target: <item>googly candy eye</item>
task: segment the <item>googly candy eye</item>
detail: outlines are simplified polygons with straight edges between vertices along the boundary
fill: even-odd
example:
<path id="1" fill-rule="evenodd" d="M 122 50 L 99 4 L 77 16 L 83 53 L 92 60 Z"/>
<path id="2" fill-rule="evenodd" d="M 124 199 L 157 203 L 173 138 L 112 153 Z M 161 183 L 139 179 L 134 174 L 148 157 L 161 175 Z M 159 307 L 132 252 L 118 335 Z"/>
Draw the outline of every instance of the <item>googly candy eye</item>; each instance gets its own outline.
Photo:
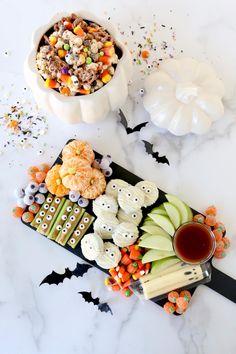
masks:
<path id="1" fill-rule="evenodd" d="M 75 233 L 76 236 L 80 236 L 81 233 L 80 230 L 76 230 Z"/>
<path id="2" fill-rule="evenodd" d="M 69 194 L 69 199 L 73 202 L 77 202 L 80 196 L 80 193 L 75 191 L 70 191 Z"/>
<path id="3" fill-rule="evenodd" d="M 67 218 L 67 215 L 63 214 L 61 217 L 61 218 L 64 222 Z"/>
<path id="4" fill-rule="evenodd" d="M 131 193 L 127 193 L 127 197 L 130 198 L 131 197 Z"/>
<path id="5" fill-rule="evenodd" d="M 48 210 L 49 209 L 49 205 L 47 204 L 45 204 L 44 207 L 45 210 Z"/>
<path id="6" fill-rule="evenodd" d="M 37 218 L 36 221 L 37 224 L 40 224 L 42 220 L 41 218 Z"/>
<path id="7" fill-rule="evenodd" d="M 143 185 L 141 188 L 142 190 L 146 190 L 146 187 Z"/>
<path id="8" fill-rule="evenodd" d="M 104 223 L 104 225 L 102 225 L 102 229 L 105 230 L 107 229 L 107 227 Z"/>
<path id="9" fill-rule="evenodd" d="M 42 224 L 42 229 L 45 229 L 43 230 L 47 229 L 48 225 L 45 223 Z"/>
<path id="10" fill-rule="evenodd" d="M 151 193 L 151 190 L 149 189 L 146 190 L 147 193 Z"/>
<path id="11" fill-rule="evenodd" d="M 136 197 L 132 200 L 136 203 L 138 202 L 138 198 Z"/>
<path id="12" fill-rule="evenodd" d="M 130 216 L 134 219 L 138 218 L 137 217 L 137 214 L 135 213 L 134 213 Z"/>
<path id="13" fill-rule="evenodd" d="M 75 221 L 75 219 L 76 219 L 74 215 L 71 215 L 70 218 L 71 221 Z"/>
<path id="14" fill-rule="evenodd" d="M 43 194 L 47 193 L 48 191 L 47 187 L 45 183 L 41 183 L 40 185 L 39 183 L 39 187 L 38 191 Z"/>
<path id="15" fill-rule="evenodd" d="M 100 166 L 100 168 L 103 170 L 105 170 L 109 168 L 110 162 L 108 158 L 104 157 L 101 159 Z"/>
<path id="16" fill-rule="evenodd" d="M 74 211 L 75 214 L 78 214 L 79 213 L 81 209 L 77 208 L 75 208 Z"/>
<path id="17" fill-rule="evenodd" d="M 72 211 L 72 207 L 70 206 L 69 206 L 66 208 L 67 212 L 71 212 Z"/>
<path id="18" fill-rule="evenodd" d="M 79 227 L 82 231 L 85 227 L 85 225 L 84 224 L 80 224 Z"/>
<path id="19" fill-rule="evenodd" d="M 66 223 L 65 227 L 69 229 L 71 227 L 71 223 L 67 222 L 69 223 Z"/>
<path id="20" fill-rule="evenodd" d="M 45 212 L 44 211 L 40 211 L 40 216 L 43 217 L 45 216 Z"/>
<path id="21" fill-rule="evenodd" d="M 134 235 L 132 234 L 130 234 L 130 238 L 134 238 Z"/>
<path id="22" fill-rule="evenodd" d="M 26 195 L 23 199 L 23 200 L 26 205 L 30 205 L 34 203 L 34 199 L 35 200 L 33 195 Z"/>
<path id="23" fill-rule="evenodd" d="M 72 239 L 71 237 L 70 242 L 72 245 L 75 244 L 76 241 L 73 237 Z"/>
<path id="24" fill-rule="evenodd" d="M 148 64 L 147 67 L 148 70 L 150 70 L 152 66 L 150 65 L 152 64 Z"/>
<path id="25" fill-rule="evenodd" d="M 51 197 L 47 197 L 46 201 L 49 203 L 53 202 L 52 201 L 52 198 Z"/>
<path id="26" fill-rule="evenodd" d="M 67 229 L 65 228 L 64 229 L 63 228 L 61 232 L 63 233 L 61 234 L 66 234 L 67 233 Z"/>
<path id="27" fill-rule="evenodd" d="M 115 256 L 113 252 L 111 254 L 110 252 L 110 257 L 114 258 L 113 257 Z"/>
<path id="28" fill-rule="evenodd" d="M 59 224 L 56 228 L 57 231 L 60 231 L 62 228 L 61 224 L 60 226 Z"/>
<path id="29" fill-rule="evenodd" d="M 81 197 L 80 197 L 78 201 L 78 205 L 84 208 L 88 206 L 89 202 L 89 200 L 85 198 Z"/>
<path id="30" fill-rule="evenodd" d="M 89 222 L 89 218 L 87 217 L 86 217 L 83 219 L 84 223 L 88 223 Z"/>
<path id="31" fill-rule="evenodd" d="M 61 200 L 60 198 L 56 198 L 55 201 L 56 204 L 58 204 L 62 201 Z"/>
<path id="32" fill-rule="evenodd" d="M 112 230 L 112 227 L 108 226 L 110 227 L 107 227 L 107 231 L 110 232 L 112 232 L 113 228 Z"/>
<path id="33" fill-rule="evenodd" d="M 124 235 L 125 238 L 128 238 L 128 234 L 126 232 Z"/>
<path id="34" fill-rule="evenodd" d="M 47 215 L 46 219 L 49 221 L 53 218 L 52 217 L 51 215 Z"/>
<path id="35" fill-rule="evenodd" d="M 14 196 L 17 198 L 23 198 L 25 196 L 25 192 L 24 188 L 16 188 L 14 191 Z"/>
<path id="36" fill-rule="evenodd" d="M 39 193 L 38 192 L 35 196 L 35 201 L 36 203 L 41 205 L 42 204 L 45 202 L 45 196 L 43 194 Z M 47 201 L 49 203 L 51 203 L 51 201 L 48 201 L 48 199 L 52 199 L 51 198 L 47 198 Z"/>
<path id="37" fill-rule="evenodd" d="M 113 171 L 111 167 L 109 167 L 107 168 L 102 170 L 103 173 L 105 177 L 110 177 L 112 175 Z"/>
<path id="38" fill-rule="evenodd" d="M 145 92 L 145 89 L 143 88 L 142 87 L 139 91 L 140 96 L 143 96 Z"/>
<path id="39" fill-rule="evenodd" d="M 54 208 L 56 207 L 51 206 L 50 208 L 50 212 L 54 213 L 56 209 Z"/>
<path id="40" fill-rule="evenodd" d="M 105 251 L 107 253 L 109 253 L 109 249 L 106 248 Z"/>
<path id="41" fill-rule="evenodd" d="M 113 191 L 114 190 L 118 187 L 114 184 L 112 186 Z"/>

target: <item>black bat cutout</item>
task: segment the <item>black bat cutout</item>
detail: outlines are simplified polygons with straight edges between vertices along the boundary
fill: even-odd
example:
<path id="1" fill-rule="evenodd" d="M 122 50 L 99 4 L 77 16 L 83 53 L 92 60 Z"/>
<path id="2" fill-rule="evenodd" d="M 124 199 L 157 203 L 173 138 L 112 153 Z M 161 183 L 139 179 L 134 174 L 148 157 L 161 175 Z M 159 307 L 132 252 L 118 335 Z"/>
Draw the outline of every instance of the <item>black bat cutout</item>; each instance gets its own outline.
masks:
<path id="1" fill-rule="evenodd" d="M 54 271 L 43 279 L 39 286 L 40 286 L 43 284 L 50 284 L 48 285 L 54 284 L 58 285 L 59 283 L 63 283 L 64 279 L 68 278 L 70 280 L 73 275 L 77 277 L 82 277 L 92 266 L 87 264 L 83 264 L 77 263 L 76 268 L 73 270 L 68 269 L 70 268 L 65 268 L 65 272 L 62 274 L 60 274 Z"/>
<path id="2" fill-rule="evenodd" d="M 121 123 L 125 129 L 127 133 L 128 134 L 135 133 L 133 132 L 138 132 L 147 125 L 148 122 L 145 122 L 138 125 L 133 128 L 128 127 L 127 119 L 126 118 L 124 114 L 121 110 L 119 110 L 119 114 L 121 118 L 120 123 L 121 121 Z"/>
<path id="3" fill-rule="evenodd" d="M 149 143 L 148 141 L 142 140 L 144 143 L 146 152 L 151 155 L 152 155 L 153 158 L 159 163 L 171 165 L 169 163 L 169 161 L 166 156 L 159 156 L 159 152 L 153 152 L 153 144 Z"/>
<path id="4" fill-rule="evenodd" d="M 110 312 L 112 316 L 113 314 L 113 313 L 110 307 L 107 302 L 103 303 L 100 303 L 100 299 L 97 297 L 98 298 L 93 298 L 91 292 L 81 291 L 82 292 L 77 292 L 82 295 L 82 296 L 85 301 L 86 302 L 91 303 L 91 302 L 95 305 L 93 306 L 98 306 L 99 311 L 104 312 Z"/>

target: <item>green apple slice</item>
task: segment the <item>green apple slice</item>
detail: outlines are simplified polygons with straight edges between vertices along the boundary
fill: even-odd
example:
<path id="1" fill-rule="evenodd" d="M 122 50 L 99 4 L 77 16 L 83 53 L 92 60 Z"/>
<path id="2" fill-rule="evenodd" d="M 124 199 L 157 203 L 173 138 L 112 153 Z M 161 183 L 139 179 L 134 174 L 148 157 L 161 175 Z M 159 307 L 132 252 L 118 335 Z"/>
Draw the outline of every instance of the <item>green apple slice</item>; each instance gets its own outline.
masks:
<path id="1" fill-rule="evenodd" d="M 152 209 L 151 213 L 153 214 L 157 214 L 166 216 L 167 214 L 166 210 L 161 209 L 163 208 L 157 207 L 153 209 Z"/>
<path id="2" fill-rule="evenodd" d="M 145 240 L 146 238 L 152 236 L 150 233 L 143 233 L 139 239 L 139 241 Z"/>
<path id="3" fill-rule="evenodd" d="M 173 195 L 169 194 L 167 194 L 165 195 L 168 201 L 169 202 L 175 206 L 176 206 L 180 213 L 181 217 L 181 224 L 185 223 L 192 220 L 189 220 L 189 212 L 187 207 L 185 203 L 177 197 Z"/>
<path id="4" fill-rule="evenodd" d="M 144 225 L 140 227 L 140 229 L 147 233 L 151 234 L 152 235 L 160 235 L 165 237 L 170 238 L 169 234 L 164 230 L 161 227 L 157 226 L 157 225 L 153 220 L 153 225 Z"/>
<path id="5" fill-rule="evenodd" d="M 176 229 L 180 226 L 181 222 L 181 217 L 179 211 L 176 207 L 176 206 L 171 203 L 167 202 L 163 204 L 165 205 L 164 206 L 166 211 L 169 217 L 175 228 Z"/>
<path id="6" fill-rule="evenodd" d="M 175 264 L 179 263 L 181 261 L 175 256 L 171 256 L 173 257 L 169 257 L 155 261 L 152 264 L 151 270 L 151 274 L 159 274 L 163 271 Z"/>
<path id="7" fill-rule="evenodd" d="M 167 251 L 173 251 L 173 249 L 172 242 L 168 239 L 162 236 L 149 236 L 140 242 L 139 245 L 141 247 L 152 249 Z"/>
<path id="8" fill-rule="evenodd" d="M 169 218 L 169 217 L 161 215 L 155 214 L 148 214 L 153 220 L 153 221 L 163 229 L 170 235 L 173 236 L 175 232 L 175 229 L 172 223 Z"/>
<path id="9" fill-rule="evenodd" d="M 186 206 L 188 213 L 188 220 L 189 222 L 193 220 L 193 213 L 190 207 L 186 204 L 184 205 Z"/>
<path id="10" fill-rule="evenodd" d="M 161 259 L 166 258 L 172 256 L 173 256 L 176 254 L 172 251 L 165 251 L 150 249 L 152 250 L 147 251 L 144 255 L 142 259 L 142 262 L 143 264 L 155 261 Z"/>

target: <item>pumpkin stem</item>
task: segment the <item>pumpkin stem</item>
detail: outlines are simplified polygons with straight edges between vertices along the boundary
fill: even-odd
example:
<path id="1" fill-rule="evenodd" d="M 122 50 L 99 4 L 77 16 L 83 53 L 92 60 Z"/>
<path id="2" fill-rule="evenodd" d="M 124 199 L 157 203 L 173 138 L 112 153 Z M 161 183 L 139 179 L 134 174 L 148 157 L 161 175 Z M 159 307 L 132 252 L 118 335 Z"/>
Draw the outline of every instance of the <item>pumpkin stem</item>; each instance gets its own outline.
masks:
<path id="1" fill-rule="evenodd" d="M 56 184 L 59 185 L 61 184 L 61 179 L 59 177 L 56 181 Z"/>
<path id="2" fill-rule="evenodd" d="M 76 154 L 79 155 L 81 154 L 81 151 L 78 147 L 76 150 Z"/>
<path id="3" fill-rule="evenodd" d="M 68 171 L 69 174 L 75 174 L 76 173 L 76 169 L 74 168 L 69 168 Z"/>

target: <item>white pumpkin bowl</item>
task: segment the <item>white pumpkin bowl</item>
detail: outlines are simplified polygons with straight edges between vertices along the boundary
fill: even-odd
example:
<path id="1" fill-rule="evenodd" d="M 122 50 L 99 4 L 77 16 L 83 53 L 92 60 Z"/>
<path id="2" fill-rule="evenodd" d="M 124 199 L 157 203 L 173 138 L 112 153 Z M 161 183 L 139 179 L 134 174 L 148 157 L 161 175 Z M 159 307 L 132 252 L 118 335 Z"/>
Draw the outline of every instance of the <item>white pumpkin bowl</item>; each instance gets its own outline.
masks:
<path id="1" fill-rule="evenodd" d="M 111 81 L 93 93 L 88 95 L 78 96 L 64 96 L 55 90 L 45 87 L 43 79 L 39 73 L 36 66 L 36 57 L 40 41 L 45 33 L 57 22 L 63 17 L 71 15 L 65 12 L 56 14 L 47 24 L 39 28 L 33 33 L 32 40 L 31 50 L 24 64 L 24 72 L 26 81 L 33 92 L 36 101 L 39 107 L 50 113 L 54 114 L 62 120 L 68 123 L 80 123 L 78 122 L 94 123 L 103 120 L 107 115 L 111 111 L 117 110 L 126 100 L 128 93 L 128 83 L 132 74 L 132 62 L 130 53 L 124 44 L 120 41 L 118 32 L 110 22 L 97 19 L 94 15 L 88 12 L 83 11 L 75 13 L 85 19 L 93 21 L 104 27 L 112 35 L 116 42 L 116 46 L 120 48 L 122 52 L 122 57 L 120 58 Z"/>
<path id="2" fill-rule="evenodd" d="M 167 59 L 161 63 L 158 70 L 146 78 L 145 83 L 145 95 L 143 101 L 145 109 L 149 112 L 152 122 L 157 126 L 165 129 L 175 135 L 180 136 L 190 133 L 203 134 L 209 130 L 213 122 L 223 117 L 224 111 L 222 100 L 224 93 L 224 86 L 211 65 L 196 60 L 191 58 L 181 58 L 179 59 Z"/>

